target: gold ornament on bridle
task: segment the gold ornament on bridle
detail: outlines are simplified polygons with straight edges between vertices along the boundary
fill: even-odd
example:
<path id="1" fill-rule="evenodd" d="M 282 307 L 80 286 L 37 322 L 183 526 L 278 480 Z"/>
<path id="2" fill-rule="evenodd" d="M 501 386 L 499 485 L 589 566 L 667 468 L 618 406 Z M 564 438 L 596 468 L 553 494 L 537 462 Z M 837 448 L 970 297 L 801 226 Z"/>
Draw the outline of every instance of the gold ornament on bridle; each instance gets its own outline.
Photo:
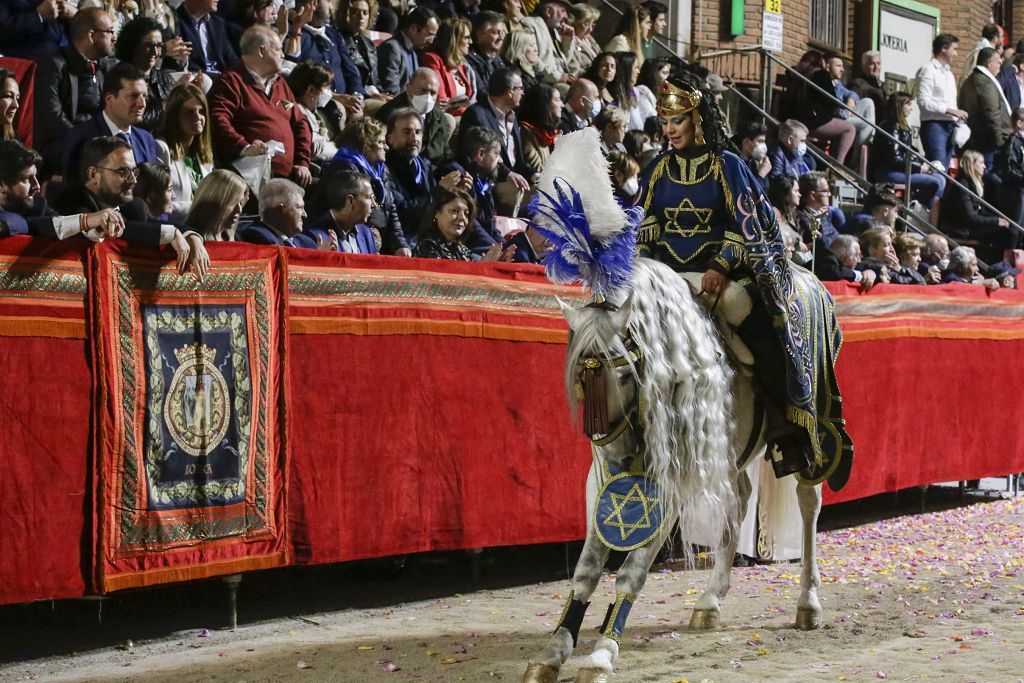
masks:
<path id="1" fill-rule="evenodd" d="M 661 117 L 668 118 L 690 114 L 694 123 L 697 132 L 695 140 L 696 144 L 700 145 L 704 144 L 702 129 L 702 119 L 699 108 L 704 95 L 698 90 L 690 88 L 682 88 L 667 81 L 660 86 L 657 101 L 657 114 Z"/>

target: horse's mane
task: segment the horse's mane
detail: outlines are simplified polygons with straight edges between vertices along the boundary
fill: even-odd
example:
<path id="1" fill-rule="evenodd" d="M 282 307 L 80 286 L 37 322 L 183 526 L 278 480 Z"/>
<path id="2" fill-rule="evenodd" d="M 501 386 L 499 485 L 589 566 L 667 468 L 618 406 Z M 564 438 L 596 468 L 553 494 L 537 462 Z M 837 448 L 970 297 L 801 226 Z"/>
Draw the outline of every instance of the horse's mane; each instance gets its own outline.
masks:
<path id="1" fill-rule="evenodd" d="M 694 299 L 686 282 L 667 266 L 648 259 L 637 258 L 632 281 L 632 307 L 630 323 L 634 339 L 644 358 L 644 371 L 638 375 L 633 368 L 644 403 L 643 422 L 648 474 L 660 487 L 666 516 L 677 510 L 681 529 L 699 529 L 719 540 L 731 529 L 729 525 L 737 503 L 732 484 L 735 469 L 729 444 L 733 435 L 731 382 L 733 376 L 712 321 Z M 566 389 L 573 416 L 578 414 L 574 390 L 576 361 L 581 354 L 595 352 L 609 356 L 627 356 L 626 351 L 606 311 L 584 308 L 574 328 L 567 361 Z M 689 544 L 684 544 L 683 552 L 689 554 Z"/>

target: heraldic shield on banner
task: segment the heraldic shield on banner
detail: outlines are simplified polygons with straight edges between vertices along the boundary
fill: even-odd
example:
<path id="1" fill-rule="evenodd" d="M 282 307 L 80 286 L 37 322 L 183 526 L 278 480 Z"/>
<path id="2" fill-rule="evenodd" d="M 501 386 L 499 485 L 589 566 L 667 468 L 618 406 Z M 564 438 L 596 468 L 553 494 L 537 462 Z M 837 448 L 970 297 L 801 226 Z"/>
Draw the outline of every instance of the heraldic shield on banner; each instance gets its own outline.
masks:
<path id="1" fill-rule="evenodd" d="M 286 559 L 283 511 L 283 333 L 284 306 L 280 257 L 274 250 L 255 260 L 250 250 L 241 261 L 230 260 L 236 248 L 227 248 L 201 284 L 191 273 L 180 277 L 171 265 L 135 257 L 131 248 L 105 244 L 95 251 L 96 349 L 100 393 L 106 408 L 100 421 L 101 552 L 98 580 L 103 591 L 283 565 Z"/>

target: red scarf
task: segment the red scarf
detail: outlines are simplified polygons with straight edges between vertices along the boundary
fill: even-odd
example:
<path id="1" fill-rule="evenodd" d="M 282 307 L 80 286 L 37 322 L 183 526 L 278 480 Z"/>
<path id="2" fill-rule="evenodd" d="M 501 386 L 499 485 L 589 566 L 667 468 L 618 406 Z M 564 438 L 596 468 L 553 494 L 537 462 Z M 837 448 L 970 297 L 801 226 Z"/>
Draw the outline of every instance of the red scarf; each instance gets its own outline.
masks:
<path id="1" fill-rule="evenodd" d="M 557 138 L 560 134 L 560 130 L 557 128 L 551 131 L 546 131 L 528 122 L 523 121 L 522 125 L 530 129 L 535 135 L 540 143 L 545 147 L 552 149 Z"/>

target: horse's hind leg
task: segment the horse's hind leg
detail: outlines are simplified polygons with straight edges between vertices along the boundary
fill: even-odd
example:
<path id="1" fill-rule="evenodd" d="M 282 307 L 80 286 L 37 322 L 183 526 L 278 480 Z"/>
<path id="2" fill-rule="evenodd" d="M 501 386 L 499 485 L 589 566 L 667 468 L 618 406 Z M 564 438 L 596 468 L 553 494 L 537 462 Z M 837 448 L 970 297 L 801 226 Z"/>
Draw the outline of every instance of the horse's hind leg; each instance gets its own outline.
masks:
<path id="1" fill-rule="evenodd" d="M 664 540 L 665 536 L 660 536 L 643 547 L 630 551 L 618 572 L 616 580 L 616 600 L 609 607 L 599 632 L 599 637 L 591 654 L 582 661 L 576 679 L 576 683 L 602 683 L 609 680 L 613 663 L 619 652 L 619 643 L 630 609 L 645 584 L 650 568 Z M 666 529 L 671 529 L 674 524 L 666 524 Z"/>
<path id="2" fill-rule="evenodd" d="M 803 630 L 812 630 L 820 627 L 822 612 L 816 592 L 820 586 L 820 577 L 817 563 L 816 548 L 816 526 L 822 498 L 820 484 L 814 486 L 798 483 L 796 490 L 802 518 L 802 567 L 800 584 L 801 592 L 797 607 L 796 628 Z"/>
<path id="3" fill-rule="evenodd" d="M 715 629 L 720 623 L 720 604 L 731 587 L 731 571 L 738 542 L 739 529 L 746 511 L 752 487 L 746 469 L 738 471 L 736 478 L 736 487 L 738 510 L 731 518 L 721 545 L 714 555 L 714 562 L 707 587 L 698 600 L 691 615 L 690 627 L 694 629 Z"/>
<path id="4" fill-rule="evenodd" d="M 599 583 L 609 550 L 600 540 L 591 523 L 588 519 L 587 533 L 582 551 L 575 568 L 570 591 L 559 622 L 547 645 L 531 659 L 522 683 L 556 683 L 562 665 L 569 657 L 578 639 L 579 630 L 589 604 L 589 599 Z M 593 467 L 587 479 L 587 510 L 593 509 L 597 488 Z"/>

